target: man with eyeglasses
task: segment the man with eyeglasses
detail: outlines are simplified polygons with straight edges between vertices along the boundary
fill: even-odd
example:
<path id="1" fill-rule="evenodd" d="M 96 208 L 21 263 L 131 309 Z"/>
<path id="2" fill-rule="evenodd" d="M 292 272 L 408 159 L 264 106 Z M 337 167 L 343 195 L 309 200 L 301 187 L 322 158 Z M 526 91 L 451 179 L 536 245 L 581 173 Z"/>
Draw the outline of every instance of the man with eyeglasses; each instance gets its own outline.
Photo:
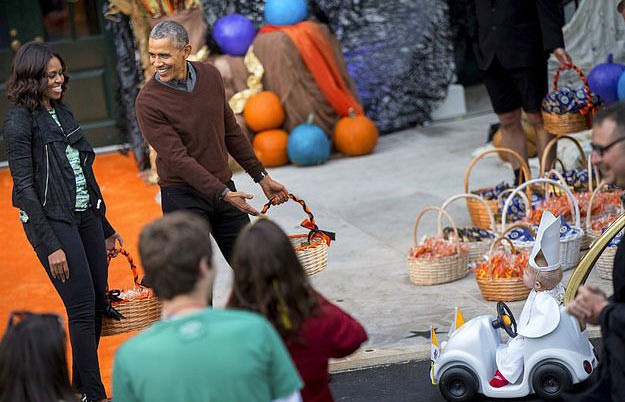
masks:
<path id="1" fill-rule="evenodd" d="M 602 359 L 598 370 L 598 381 L 584 393 L 570 398 L 574 401 L 625 401 L 625 241 L 621 240 L 618 246 L 613 267 L 613 295 L 609 298 L 598 287 L 587 285 L 580 287 L 575 300 L 567 306 L 567 311 L 580 320 L 587 323 L 601 326 L 603 346 Z M 599 170 L 606 183 L 618 186 L 621 189 L 625 188 L 625 103 L 619 102 L 603 110 L 593 117 L 592 144 L 591 161 Z"/>

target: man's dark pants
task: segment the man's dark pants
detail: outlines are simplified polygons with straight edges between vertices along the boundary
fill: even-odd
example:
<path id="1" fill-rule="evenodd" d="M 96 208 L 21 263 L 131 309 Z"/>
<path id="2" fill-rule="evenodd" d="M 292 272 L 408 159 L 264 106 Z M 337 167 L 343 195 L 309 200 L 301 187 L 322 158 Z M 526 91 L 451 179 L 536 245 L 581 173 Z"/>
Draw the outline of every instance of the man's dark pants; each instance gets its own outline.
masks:
<path id="1" fill-rule="evenodd" d="M 175 211 L 182 210 L 191 212 L 199 215 L 206 219 L 210 225 L 212 234 L 225 259 L 230 263 L 232 256 L 232 250 L 236 239 L 241 229 L 250 222 L 249 215 L 239 210 L 226 201 L 216 198 L 207 198 L 192 187 L 185 185 L 174 185 L 172 186 L 166 186 L 161 188 L 161 195 L 162 209 L 164 214 Z M 231 191 L 237 191 L 233 181 L 230 181 L 226 184 Z"/>

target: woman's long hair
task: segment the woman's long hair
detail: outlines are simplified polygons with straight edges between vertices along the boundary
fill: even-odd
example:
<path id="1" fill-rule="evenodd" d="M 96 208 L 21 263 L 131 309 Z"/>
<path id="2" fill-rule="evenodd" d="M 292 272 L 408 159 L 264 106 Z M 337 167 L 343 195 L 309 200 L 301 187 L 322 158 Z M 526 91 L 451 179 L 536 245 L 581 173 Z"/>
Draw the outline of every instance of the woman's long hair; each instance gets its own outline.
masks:
<path id="1" fill-rule="evenodd" d="M 11 74 L 6 84 L 7 96 L 10 102 L 16 105 L 21 105 L 25 106 L 32 111 L 38 108 L 42 104 L 44 93 L 48 86 L 47 67 L 50 60 L 54 57 L 58 58 L 63 69 L 64 77 L 64 81 L 62 85 L 62 95 L 66 90 L 69 78 L 66 74 L 66 64 L 60 55 L 52 51 L 48 46 L 43 43 L 35 42 L 29 42 L 19 48 L 13 60 Z"/>
<path id="2" fill-rule="evenodd" d="M 36 314 L 28 312 L 15 312 L 11 314 L 5 334 L 0 343 L 0 402 L 39 402 L 78 401 L 70 386 L 66 353 L 66 337 L 64 329 L 58 316 L 54 314 Z"/>
<path id="3" fill-rule="evenodd" d="M 319 305 L 319 297 L 310 284 L 307 276 L 298 259 L 287 235 L 274 223 L 266 219 L 262 219 L 242 230 L 234 246 L 232 266 L 234 271 L 233 287 L 227 307 L 251 310 L 259 313 L 267 318 L 285 341 L 295 339 L 304 321 L 316 312 Z"/>

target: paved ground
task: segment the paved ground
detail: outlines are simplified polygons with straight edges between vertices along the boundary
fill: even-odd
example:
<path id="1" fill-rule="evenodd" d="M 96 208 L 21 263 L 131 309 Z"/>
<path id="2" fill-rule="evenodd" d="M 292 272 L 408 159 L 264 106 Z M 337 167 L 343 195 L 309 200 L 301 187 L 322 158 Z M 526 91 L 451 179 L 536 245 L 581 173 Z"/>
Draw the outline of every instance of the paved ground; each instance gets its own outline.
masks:
<path id="1" fill-rule="evenodd" d="M 484 145 L 488 126 L 497 119 L 492 113 L 476 113 L 464 119 L 437 123 L 381 137 L 377 148 L 372 155 L 355 158 L 337 157 L 320 166 L 304 168 L 292 166 L 270 169 L 270 174 L 307 202 L 321 228 L 336 232 L 338 238 L 330 247 L 328 268 L 311 279 L 315 287 L 362 322 L 368 331 L 370 341 L 352 357 L 332 363 L 331 369 L 337 371 L 379 364 L 426 358 L 429 354 L 429 339 L 422 337 L 410 337 L 412 331 L 427 331 L 431 325 L 439 328 L 439 332 L 447 332 L 455 305 L 460 307 L 466 319 L 483 314 L 495 314 L 495 302 L 485 302 L 480 293 L 473 274 L 455 282 L 437 286 L 419 287 L 409 283 L 406 258 L 412 239 L 413 224 L 417 214 L 425 205 L 439 205 L 449 196 L 463 192 L 463 177 L 473 151 Z M 484 159 L 473 168 L 469 185 L 474 189 L 512 178 L 511 169 L 494 157 Z M 299 233 L 298 225 L 305 217 L 298 204 L 289 203 L 269 210 L 269 215 L 289 233 Z M 220 258 L 215 298 L 216 307 L 224 304 L 230 287 L 231 272 Z M 246 175 L 239 173 L 234 178 L 240 190 L 256 194 L 252 204 L 260 210 L 264 199 L 260 190 Z M 463 201 L 449 209 L 459 226 L 469 226 L 468 215 Z M 419 234 L 434 234 L 434 215 L 429 215 L 419 228 Z M 589 281 L 611 292 L 610 284 L 592 273 Z M 515 314 L 521 313 L 522 301 L 509 304 Z M 566 281 L 571 272 L 565 272 Z"/>

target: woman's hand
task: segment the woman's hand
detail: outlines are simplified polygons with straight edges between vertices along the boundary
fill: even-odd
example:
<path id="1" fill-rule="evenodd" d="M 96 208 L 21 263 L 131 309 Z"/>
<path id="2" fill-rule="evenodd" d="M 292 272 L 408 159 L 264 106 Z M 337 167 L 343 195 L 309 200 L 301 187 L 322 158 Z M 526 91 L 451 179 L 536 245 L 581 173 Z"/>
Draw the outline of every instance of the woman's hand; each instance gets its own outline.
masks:
<path id="1" fill-rule="evenodd" d="M 560 64 L 560 68 L 567 69 L 572 67 L 573 65 L 571 57 L 563 48 L 558 48 L 554 49 L 553 54 L 556 58 Z"/>
<path id="2" fill-rule="evenodd" d="M 110 252 L 114 252 L 113 257 L 117 255 L 116 246 L 116 241 L 119 242 L 119 246 L 123 248 L 123 240 L 121 236 L 116 232 L 114 234 L 105 239 L 105 243 L 107 251 Z"/>
<path id="3" fill-rule="evenodd" d="M 64 283 L 65 281 L 69 279 L 69 269 L 65 253 L 62 249 L 58 249 L 52 253 L 48 256 L 48 260 L 51 274 L 52 277 L 59 280 Z"/>

